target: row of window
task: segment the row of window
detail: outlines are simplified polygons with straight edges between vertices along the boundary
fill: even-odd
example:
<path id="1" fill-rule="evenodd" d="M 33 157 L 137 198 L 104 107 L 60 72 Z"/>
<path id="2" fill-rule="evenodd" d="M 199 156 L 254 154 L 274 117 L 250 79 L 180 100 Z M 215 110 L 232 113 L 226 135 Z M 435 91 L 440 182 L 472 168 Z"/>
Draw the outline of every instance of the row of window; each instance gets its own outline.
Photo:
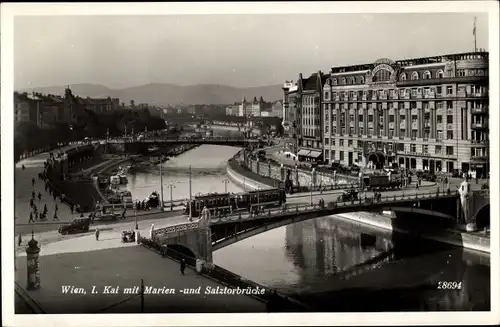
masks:
<path id="1" fill-rule="evenodd" d="M 376 133 L 374 128 L 367 128 L 367 135 L 364 127 L 358 127 L 358 135 L 383 136 L 385 135 L 384 131 L 381 127 L 378 131 L 378 135 Z M 336 135 L 338 130 L 340 133 L 340 135 L 346 135 L 347 128 L 343 127 L 337 130 L 337 126 L 332 126 L 331 130 L 331 134 Z M 427 127 L 422 133 L 422 138 L 430 139 L 431 135 L 430 131 Z M 453 140 L 454 134 L 452 130 L 446 130 L 446 140 Z M 443 136 L 444 132 L 441 130 L 436 130 L 436 140 L 443 140 Z M 418 130 L 419 129 L 415 128 L 410 131 L 410 136 L 408 137 L 417 138 L 418 136 Z M 395 137 L 395 129 L 388 129 L 388 137 Z M 354 127 L 348 127 L 349 135 L 355 135 L 356 133 Z M 406 129 L 399 129 L 401 137 L 406 135 Z M 325 126 L 325 134 L 329 134 L 330 130 L 328 126 Z"/>
<path id="2" fill-rule="evenodd" d="M 331 92 L 328 90 L 324 91 L 324 101 L 334 100 L 338 95 L 341 101 L 342 100 L 354 99 L 355 94 L 360 100 L 364 95 L 367 99 L 371 99 L 375 96 L 382 97 L 388 96 L 393 97 L 398 94 L 401 96 L 410 95 L 415 96 L 424 94 L 427 95 L 435 94 L 439 95 L 443 95 L 443 91 L 445 95 L 454 95 L 454 90 L 453 86 L 447 85 L 444 90 L 443 86 L 411 88 L 407 88 L 384 90 L 367 90 L 349 91 Z M 477 95 L 483 95 L 487 90 L 486 86 L 476 85 L 472 85 L 470 88 L 470 94 Z M 460 91 L 466 92 L 465 86 L 460 87 Z M 332 97 L 330 100 L 330 93 Z"/>
<path id="3" fill-rule="evenodd" d="M 437 109 L 453 109 L 453 101 L 436 101 L 435 104 Z M 397 102 L 397 108 L 395 108 L 395 102 L 389 102 L 387 109 L 398 109 L 400 110 L 405 109 L 405 103 L 401 102 Z M 367 103 L 367 110 L 371 110 L 373 109 L 379 111 L 383 109 L 382 103 Z M 341 103 L 338 110 L 344 111 L 354 109 L 354 103 Z M 336 110 L 338 109 L 333 109 L 331 104 L 325 104 L 324 107 L 326 117 L 328 116 L 328 112 L 332 110 Z M 473 102 L 472 108 L 481 108 L 485 107 L 483 103 L 479 102 Z M 426 110 L 430 110 L 430 104 L 427 100 L 422 103 L 422 109 Z M 417 109 L 417 102 L 409 102 L 410 106 L 409 110 L 410 109 Z M 361 104 L 359 102 L 357 108 L 361 108 Z"/>
<path id="4" fill-rule="evenodd" d="M 430 123 L 430 112 L 426 112 L 424 115 L 424 123 Z M 341 124 L 345 123 L 346 114 L 344 112 L 339 116 Z M 447 115 L 447 124 L 453 124 L 453 115 Z M 438 124 L 442 123 L 443 117 L 442 115 L 436 115 L 436 120 Z M 412 123 L 417 123 L 418 119 L 418 115 L 411 115 Z M 400 123 L 404 123 L 406 120 L 406 115 L 402 114 L 398 117 L 400 117 Z M 328 118 L 328 114 L 326 111 L 325 118 L 325 127 L 328 127 L 329 120 Z M 395 115 L 389 115 L 389 122 L 391 123 L 395 122 Z M 332 124 L 337 122 L 337 115 L 333 113 L 332 118 Z M 358 115 L 358 122 L 364 122 L 364 115 Z M 374 122 L 374 115 L 368 115 L 368 122 Z M 349 116 L 349 121 L 353 122 L 355 117 L 352 113 Z M 379 123 L 383 124 L 384 120 L 384 116 L 379 116 Z M 480 117 L 475 117 L 476 121 L 481 121 Z"/>
<path id="5" fill-rule="evenodd" d="M 471 156 L 482 156 L 486 153 L 485 149 L 481 148 L 471 148 Z M 445 146 L 445 154 L 451 156 L 449 155 L 454 155 L 454 146 Z M 434 154 L 437 155 L 442 155 L 443 147 L 436 144 Z M 422 145 L 422 154 L 429 154 L 429 145 Z M 410 144 L 410 152 L 417 153 L 417 148 L 416 144 Z M 389 151 L 393 151 L 393 144 L 387 144 L 387 148 Z M 404 151 L 404 144 L 401 148 L 398 143 L 397 149 L 400 151 Z M 343 155 L 344 151 L 339 151 L 340 155 L 340 160 L 343 160 Z M 331 149 L 332 156 L 335 156 L 335 150 Z M 329 151 L 328 149 L 325 151 Z"/>
<path id="6" fill-rule="evenodd" d="M 333 78 L 327 82 L 331 85 L 347 85 L 364 84 L 365 80 L 363 76 L 352 76 L 348 78 L 345 77 L 337 79 L 338 78 Z M 484 69 L 472 69 L 468 70 L 460 69 L 456 71 L 456 75 L 460 77 L 467 76 L 483 76 L 488 72 Z M 374 77 L 374 81 L 386 81 L 390 79 L 390 72 L 382 68 Z M 444 70 L 438 70 L 433 77 L 431 72 L 427 70 L 422 75 L 422 79 L 431 79 L 433 78 L 440 79 L 444 77 Z M 410 75 L 411 80 L 419 80 L 421 76 L 417 71 L 413 71 Z M 404 72 L 399 75 L 399 81 L 406 81 L 408 77 L 408 73 Z"/>

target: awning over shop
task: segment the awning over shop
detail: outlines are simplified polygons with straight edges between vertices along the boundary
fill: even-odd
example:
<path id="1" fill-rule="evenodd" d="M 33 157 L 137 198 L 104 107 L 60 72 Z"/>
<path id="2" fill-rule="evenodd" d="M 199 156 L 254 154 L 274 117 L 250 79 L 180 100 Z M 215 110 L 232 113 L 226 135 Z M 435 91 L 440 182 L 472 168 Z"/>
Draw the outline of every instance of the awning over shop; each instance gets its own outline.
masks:
<path id="1" fill-rule="evenodd" d="M 300 149 L 297 155 L 302 156 L 309 156 L 309 153 L 312 151 L 308 150 L 301 149 L 301 151 Z"/>
<path id="2" fill-rule="evenodd" d="M 322 152 L 316 151 L 311 151 L 309 155 L 309 157 L 316 158 L 322 155 Z"/>

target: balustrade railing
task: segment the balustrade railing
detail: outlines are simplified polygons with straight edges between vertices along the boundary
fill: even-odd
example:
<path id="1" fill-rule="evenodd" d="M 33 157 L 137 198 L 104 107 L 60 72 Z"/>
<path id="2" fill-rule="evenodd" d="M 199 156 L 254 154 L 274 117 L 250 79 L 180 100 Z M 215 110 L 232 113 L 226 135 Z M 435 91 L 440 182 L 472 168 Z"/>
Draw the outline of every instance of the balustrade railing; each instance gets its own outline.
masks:
<path id="1" fill-rule="evenodd" d="M 287 205 L 281 208 L 263 209 L 254 212 L 242 211 L 234 214 L 211 217 L 210 222 L 211 225 L 246 220 L 251 220 L 264 219 L 272 217 L 284 216 L 292 214 L 302 214 L 325 211 L 330 211 L 339 208 L 357 207 L 363 209 L 372 205 L 385 203 L 392 204 L 403 202 L 415 202 L 419 200 L 430 199 L 437 199 L 445 197 L 454 197 L 458 196 L 458 192 L 453 192 L 446 190 L 422 193 L 417 193 L 409 191 L 398 195 L 377 196 L 375 195 L 369 197 L 365 196 L 361 196 L 355 199 L 343 200 L 339 197 L 336 201 L 332 201 L 322 205 L 318 203 L 292 206 Z"/>

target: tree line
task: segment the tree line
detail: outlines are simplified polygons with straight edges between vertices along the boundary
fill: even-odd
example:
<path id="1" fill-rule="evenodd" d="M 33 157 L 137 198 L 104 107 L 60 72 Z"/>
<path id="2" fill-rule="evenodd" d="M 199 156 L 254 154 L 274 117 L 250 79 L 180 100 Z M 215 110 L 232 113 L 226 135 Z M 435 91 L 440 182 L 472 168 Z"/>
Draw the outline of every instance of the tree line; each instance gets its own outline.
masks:
<path id="1" fill-rule="evenodd" d="M 17 122 L 14 131 L 14 153 L 16 160 L 21 154 L 44 148 L 55 148 L 58 143 L 65 143 L 78 140 L 82 140 L 86 137 L 93 138 L 105 138 L 108 134 L 112 137 L 128 134 L 140 132 L 146 130 L 158 130 L 166 128 L 165 122 L 162 118 L 151 115 L 148 109 L 132 110 L 119 109 L 108 113 L 98 113 L 89 110 L 85 110 L 85 114 L 81 116 L 77 122 L 72 124 L 64 123 L 55 123 L 49 128 L 40 128 L 35 122 L 29 121 Z"/>

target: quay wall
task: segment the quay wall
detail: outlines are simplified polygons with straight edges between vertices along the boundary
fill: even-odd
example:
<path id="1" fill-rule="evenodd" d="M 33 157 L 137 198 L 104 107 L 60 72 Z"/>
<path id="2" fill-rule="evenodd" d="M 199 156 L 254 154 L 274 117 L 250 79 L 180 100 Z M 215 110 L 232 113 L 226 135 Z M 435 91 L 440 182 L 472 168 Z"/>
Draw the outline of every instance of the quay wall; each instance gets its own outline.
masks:
<path id="1" fill-rule="evenodd" d="M 428 233 L 418 233 L 420 237 L 453 245 L 463 247 L 469 249 L 486 253 L 490 253 L 490 238 L 478 235 L 450 229 L 443 232 L 439 235 Z M 393 226 L 392 219 L 396 219 L 396 216 L 382 215 L 377 213 L 365 212 L 338 214 L 339 217 L 353 221 L 404 234 L 412 234 L 412 232 L 407 230 L 403 230 Z M 257 182 L 255 179 L 264 177 L 271 181 L 276 180 L 271 178 L 260 175 L 253 171 L 246 170 L 240 166 L 236 159 L 229 159 L 227 166 L 227 173 L 233 182 L 239 185 L 245 184 L 249 188 L 256 189 L 257 187 L 264 188 L 265 184 L 261 182 Z"/>

